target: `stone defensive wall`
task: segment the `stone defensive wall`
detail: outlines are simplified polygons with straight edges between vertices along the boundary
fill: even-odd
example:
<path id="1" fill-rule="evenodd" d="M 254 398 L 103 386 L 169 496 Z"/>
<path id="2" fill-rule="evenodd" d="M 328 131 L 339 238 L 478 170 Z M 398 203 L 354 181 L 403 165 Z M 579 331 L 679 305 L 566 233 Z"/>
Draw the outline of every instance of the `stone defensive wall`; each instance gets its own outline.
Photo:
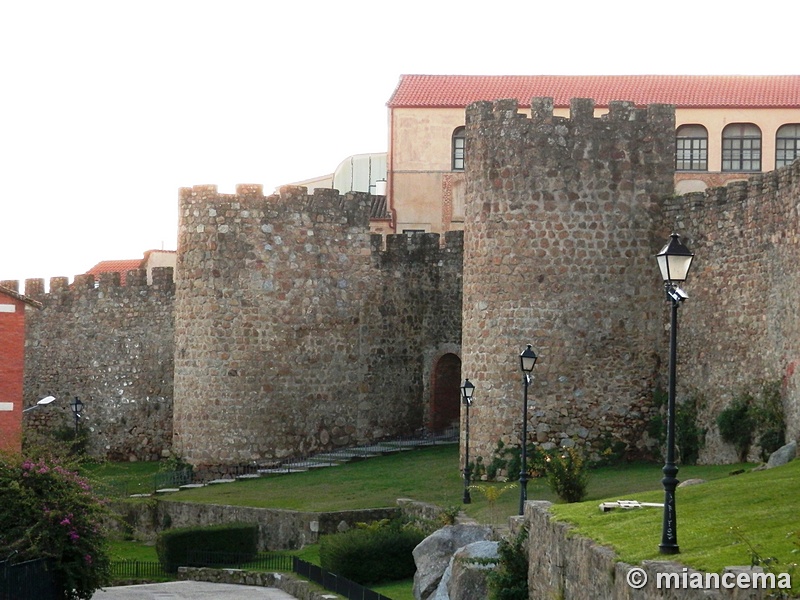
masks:
<path id="1" fill-rule="evenodd" d="M 438 235 L 390 236 L 382 249 L 382 238 L 369 233 L 370 195 L 355 193 L 342 196 L 335 190 L 319 190 L 308 196 L 305 188 L 283 187 L 278 194 L 264 196 L 260 185 L 239 185 L 235 194 L 219 194 L 214 185 L 181 189 L 176 295 L 174 444 L 178 453 L 200 468 L 269 464 L 273 461 L 413 432 L 425 421 L 426 360 L 438 348 L 460 344 L 460 282 L 462 255 L 462 235 L 449 235 L 442 246 Z"/>
<path id="2" fill-rule="evenodd" d="M 598 454 L 617 438 L 625 442 L 633 456 L 653 449 L 643 430 L 651 415 L 653 391 L 661 374 L 664 335 L 663 287 L 654 256 L 666 239 L 660 227 L 662 200 L 673 193 L 675 109 L 665 104 L 640 109 L 627 102 L 612 102 L 607 116 L 594 118 L 592 100 L 573 99 L 570 118 L 554 117 L 552 98 L 533 98 L 530 118 L 519 113 L 516 99 L 474 103 L 466 109 L 466 135 L 469 158 L 466 173 L 466 204 L 463 299 L 463 374 L 477 386 L 471 416 L 471 455 L 490 459 L 498 441 L 519 445 L 522 417 L 523 380 L 518 357 L 529 343 L 539 356 L 529 391 L 529 430 L 531 438 L 548 445 L 580 445 Z"/>
<path id="3" fill-rule="evenodd" d="M 680 233 L 695 256 L 685 289 L 690 298 L 680 307 L 678 338 L 678 400 L 693 397 L 699 399 L 701 423 L 708 431 L 703 459 L 707 461 L 736 461 L 736 455 L 731 447 L 720 442 L 714 418 L 734 398 L 744 392 L 755 393 L 762 382 L 782 382 L 788 441 L 800 436 L 800 375 L 797 368 L 800 361 L 800 270 L 800 214 L 800 160 L 792 165 L 719 188 L 668 199 L 665 205 L 665 223 Z"/>
<path id="4" fill-rule="evenodd" d="M 24 398 L 31 406 L 34 399 L 53 394 L 58 402 L 24 414 L 24 432 L 28 440 L 46 443 L 53 433 L 67 434 L 76 424 L 70 404 L 76 396 L 84 405 L 80 426 L 87 434 L 89 453 L 118 460 L 153 460 L 168 454 L 172 444 L 174 293 L 171 268 L 154 268 L 152 284 L 148 285 L 145 270 L 127 271 L 125 285 L 120 285 L 120 273 L 103 274 L 98 282 L 93 275 L 77 275 L 71 285 L 66 277 L 51 278 L 48 294 L 41 279 L 26 279 L 24 294 L 42 303 L 43 309 L 26 312 L 26 334 Z M 0 285 L 19 291 L 18 281 L 3 281 Z"/>

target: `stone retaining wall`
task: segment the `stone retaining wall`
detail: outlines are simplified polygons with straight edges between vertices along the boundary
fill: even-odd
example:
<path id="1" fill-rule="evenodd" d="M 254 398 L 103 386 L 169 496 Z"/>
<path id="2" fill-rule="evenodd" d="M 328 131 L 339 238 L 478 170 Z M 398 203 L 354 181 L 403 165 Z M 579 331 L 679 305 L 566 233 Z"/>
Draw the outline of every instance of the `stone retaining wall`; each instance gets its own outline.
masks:
<path id="1" fill-rule="evenodd" d="M 655 587 L 656 573 L 677 573 L 682 579 L 685 572 L 687 580 L 695 574 L 706 577 L 701 573 L 672 561 L 644 561 L 639 567 L 646 573 L 648 583 L 641 589 L 633 589 L 627 582 L 628 574 L 634 566 L 617 560 L 613 550 L 586 538 L 570 534 L 572 527 L 566 523 L 552 521 L 549 509 L 552 503 L 543 501 L 531 501 L 526 504 L 525 517 L 529 524 L 529 569 L 528 573 L 529 595 L 530 600 L 549 600 L 556 597 L 565 600 L 584 600 L 588 598 L 615 600 L 705 600 L 712 598 L 739 600 L 759 600 L 769 596 L 760 590 L 742 589 L 726 590 L 674 589 L 659 590 Z M 740 568 L 728 567 L 733 571 Z"/>
<path id="2" fill-rule="evenodd" d="M 259 523 L 259 550 L 275 551 L 299 549 L 306 545 L 317 543 L 320 535 L 335 533 L 353 527 L 358 523 L 366 523 L 400 516 L 400 508 L 389 508 L 321 513 L 210 504 L 201 504 L 159 500 L 153 501 L 119 503 L 115 508 L 135 535 L 143 539 L 154 539 L 161 531 L 170 528 L 213 525 L 237 522 Z"/>
<path id="3" fill-rule="evenodd" d="M 300 600 L 326 600 L 336 596 L 332 596 L 330 592 L 319 591 L 313 583 L 282 573 L 270 573 L 242 571 L 233 569 L 217 569 L 180 567 L 178 572 L 180 580 L 200 581 L 225 584 L 234 584 L 278 588 Z"/>

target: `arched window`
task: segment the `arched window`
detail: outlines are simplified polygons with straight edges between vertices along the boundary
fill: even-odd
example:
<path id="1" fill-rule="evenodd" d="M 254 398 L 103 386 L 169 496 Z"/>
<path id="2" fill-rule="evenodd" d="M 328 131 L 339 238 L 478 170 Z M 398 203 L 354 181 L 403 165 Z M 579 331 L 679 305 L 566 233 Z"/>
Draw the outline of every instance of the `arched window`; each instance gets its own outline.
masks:
<path id="1" fill-rule="evenodd" d="M 681 125 L 676 132 L 676 170 L 683 171 L 708 171 L 708 136 L 706 128 L 701 125 Z"/>
<path id="2" fill-rule="evenodd" d="M 722 139 L 722 171 L 732 171 L 755 172 L 761 171 L 761 131 L 756 125 L 745 123 L 730 124 L 723 130 Z"/>
<path id="3" fill-rule="evenodd" d="M 463 171 L 465 167 L 465 144 L 466 140 L 465 135 L 465 127 L 461 126 L 454 130 L 452 136 L 452 147 L 451 151 L 452 163 L 452 170 L 457 171 Z"/>
<path id="4" fill-rule="evenodd" d="M 776 139 L 776 169 L 791 164 L 795 159 L 800 158 L 800 124 L 788 124 L 780 127 L 777 132 Z"/>

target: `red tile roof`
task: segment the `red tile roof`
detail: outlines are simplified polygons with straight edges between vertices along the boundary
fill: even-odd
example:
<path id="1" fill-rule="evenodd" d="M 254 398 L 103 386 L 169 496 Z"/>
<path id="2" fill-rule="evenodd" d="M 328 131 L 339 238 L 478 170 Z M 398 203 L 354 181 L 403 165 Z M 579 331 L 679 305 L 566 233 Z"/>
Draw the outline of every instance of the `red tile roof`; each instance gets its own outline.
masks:
<path id="1" fill-rule="evenodd" d="M 740 108 L 774 107 L 787 108 L 800 108 L 800 75 L 772 76 L 699 76 L 677 75 L 573 76 L 473 76 L 451 75 L 403 75 L 387 105 L 391 108 L 410 107 L 462 108 L 475 101 L 516 98 L 522 107 L 529 107 L 532 97 L 552 97 L 556 107 L 568 107 L 571 98 L 592 98 L 598 107 L 608 106 L 609 101 L 618 100 L 632 101 L 640 106 L 656 103 L 673 104 L 677 107 Z"/>
<path id="2" fill-rule="evenodd" d="M 125 284 L 127 270 L 128 271 L 142 268 L 143 259 L 132 259 L 128 260 L 108 260 L 99 262 L 85 273 L 94 275 L 96 280 L 99 280 L 100 275 L 104 273 L 111 273 L 116 272 L 120 273 L 120 280 L 122 284 Z"/>

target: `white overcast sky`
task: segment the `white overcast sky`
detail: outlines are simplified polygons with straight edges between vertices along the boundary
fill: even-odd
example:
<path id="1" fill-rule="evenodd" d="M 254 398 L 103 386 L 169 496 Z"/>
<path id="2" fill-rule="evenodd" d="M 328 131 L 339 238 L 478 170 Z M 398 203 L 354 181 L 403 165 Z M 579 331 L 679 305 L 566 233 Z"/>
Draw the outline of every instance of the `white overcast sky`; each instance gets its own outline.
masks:
<path id="1" fill-rule="evenodd" d="M 727 0 L 525 2 L 406 0 L 399 2 L 314 0 L 101 0 L 0 0 L 0 279 L 69 276 L 84 272 L 100 260 L 138 258 L 149 248 L 176 248 L 178 187 L 215 183 L 222 192 L 233 192 L 235 183 L 262 183 L 266 192 L 281 184 L 331 172 L 349 154 L 387 151 L 387 102 L 401 74 L 798 74 L 797 26 L 800 9 L 797 0 L 763 0 L 744 8 Z"/>

